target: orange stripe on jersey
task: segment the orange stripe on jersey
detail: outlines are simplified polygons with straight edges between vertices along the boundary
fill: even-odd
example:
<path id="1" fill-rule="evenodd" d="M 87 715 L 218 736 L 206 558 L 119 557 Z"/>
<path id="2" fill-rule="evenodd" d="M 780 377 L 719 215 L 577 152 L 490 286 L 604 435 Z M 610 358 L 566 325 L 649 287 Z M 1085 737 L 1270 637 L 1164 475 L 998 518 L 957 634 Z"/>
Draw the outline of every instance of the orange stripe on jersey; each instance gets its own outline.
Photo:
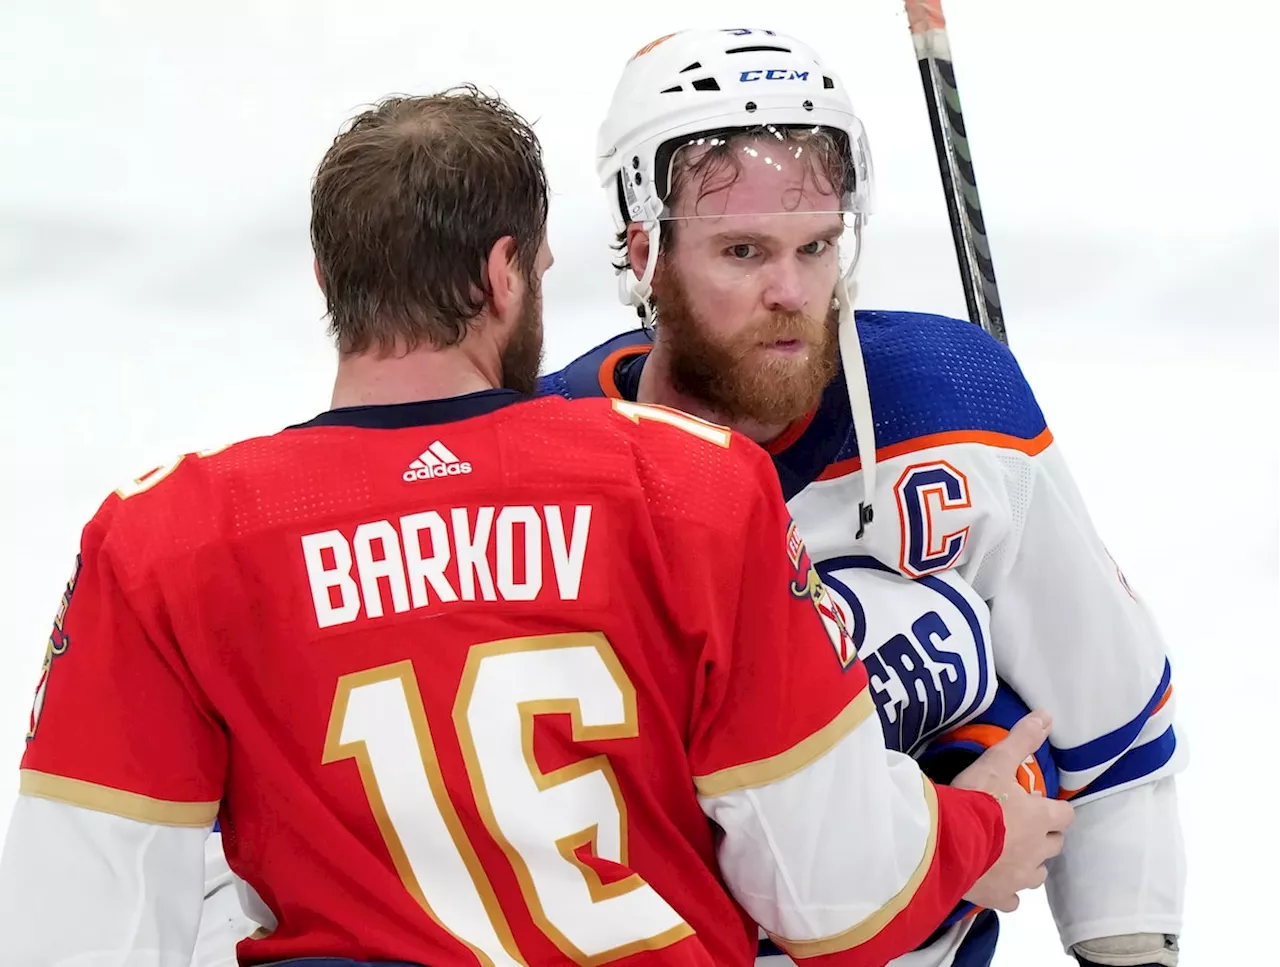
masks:
<path id="1" fill-rule="evenodd" d="M 1167 704 L 1172 697 L 1173 691 L 1173 687 L 1171 684 L 1166 690 L 1163 696 L 1153 710 L 1151 714 L 1153 716 L 1159 713 L 1163 707 Z"/>
<path id="2" fill-rule="evenodd" d="M 785 751 L 768 758 L 726 768 L 707 775 L 694 777 L 695 789 L 700 796 L 709 797 L 722 796 L 738 790 L 757 787 L 779 781 L 802 770 L 827 752 L 848 734 L 875 714 L 874 705 L 869 689 L 865 688 L 829 723 Z"/>
<path id="3" fill-rule="evenodd" d="M 765 445 L 764 449 L 773 456 L 780 453 L 788 448 L 796 442 L 810 426 L 817 412 L 815 408 L 788 426 L 779 437 Z"/>
<path id="4" fill-rule="evenodd" d="M 929 811 L 930 831 L 921 860 L 901 890 L 877 910 L 852 927 L 842 933 L 812 941 L 790 941 L 785 938 L 770 935 L 775 943 L 794 958 L 805 958 L 840 952 L 866 943 L 887 927 L 896 916 L 909 906 L 932 866 L 937 846 L 939 816 L 936 790 L 932 783 L 922 775 L 924 795 Z"/>
<path id="5" fill-rule="evenodd" d="M 624 399 L 617 386 L 614 374 L 617 366 L 622 360 L 636 355 L 647 354 L 650 350 L 649 346 L 640 345 L 638 346 L 625 346 L 608 355 L 601 364 L 599 369 L 598 380 L 602 390 L 607 397 L 614 399 Z"/>
<path id="6" fill-rule="evenodd" d="M 1051 432 L 1047 428 L 1030 440 L 1006 434 L 989 431 L 951 431 L 919 437 L 881 448 L 877 448 L 877 461 L 882 461 L 906 454 L 941 446 L 971 443 L 1021 451 L 1030 456 L 1034 456 L 1045 450 L 1054 441 Z M 817 480 L 830 480 L 851 474 L 861 469 L 860 456 L 831 464 L 818 476 Z"/>
<path id="7" fill-rule="evenodd" d="M 20 772 L 20 792 L 26 795 L 60 802 L 146 823 L 169 826 L 194 827 L 212 826 L 219 808 L 219 802 L 177 802 L 162 800 L 89 782 L 23 768 Z"/>

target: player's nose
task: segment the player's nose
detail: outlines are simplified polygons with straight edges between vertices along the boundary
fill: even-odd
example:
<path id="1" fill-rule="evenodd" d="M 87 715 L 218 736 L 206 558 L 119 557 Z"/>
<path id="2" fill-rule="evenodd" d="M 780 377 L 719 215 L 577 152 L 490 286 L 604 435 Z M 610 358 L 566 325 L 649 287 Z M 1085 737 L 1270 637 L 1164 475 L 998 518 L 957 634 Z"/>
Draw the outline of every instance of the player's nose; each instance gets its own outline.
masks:
<path id="1" fill-rule="evenodd" d="M 808 294 L 800 267 L 791 259 L 778 259 L 768 267 L 769 277 L 764 293 L 766 307 L 772 311 L 786 311 L 795 312 L 802 311 L 808 303 Z"/>

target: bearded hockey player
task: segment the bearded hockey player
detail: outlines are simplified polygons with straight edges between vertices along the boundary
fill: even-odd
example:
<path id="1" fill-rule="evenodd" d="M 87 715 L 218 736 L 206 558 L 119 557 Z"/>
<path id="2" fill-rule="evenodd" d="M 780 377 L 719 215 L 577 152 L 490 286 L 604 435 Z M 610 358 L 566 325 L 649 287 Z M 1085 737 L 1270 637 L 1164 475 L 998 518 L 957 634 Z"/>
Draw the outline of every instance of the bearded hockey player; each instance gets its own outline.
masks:
<path id="1" fill-rule="evenodd" d="M 1046 708 L 1055 719 L 1049 741 L 1025 766 L 1026 786 L 1072 801 L 1078 814 L 1062 854 L 1048 866 L 1047 896 L 1065 949 L 1083 964 L 1174 966 L 1181 923 L 1185 863 L 1173 776 L 1184 759 L 1175 731 L 1170 666 L 1156 625 L 1101 542 L 1032 392 L 1008 350 L 969 322 L 913 312 L 853 311 L 853 274 L 872 196 L 872 166 L 864 130 L 839 79 L 807 45 L 773 31 L 736 29 L 677 32 L 648 45 L 627 64 L 600 133 L 597 168 L 617 227 L 621 295 L 644 319 L 644 327 L 606 342 L 542 382 L 542 391 L 574 398 L 601 395 L 668 406 L 731 426 L 765 446 L 830 597 L 867 667 L 886 740 L 944 781 L 1006 731 L 1028 706 Z M 961 905 L 920 949 L 897 962 L 915 967 L 989 964 L 999 931 L 994 912 Z M 763 961 L 782 954 L 762 943 Z"/>

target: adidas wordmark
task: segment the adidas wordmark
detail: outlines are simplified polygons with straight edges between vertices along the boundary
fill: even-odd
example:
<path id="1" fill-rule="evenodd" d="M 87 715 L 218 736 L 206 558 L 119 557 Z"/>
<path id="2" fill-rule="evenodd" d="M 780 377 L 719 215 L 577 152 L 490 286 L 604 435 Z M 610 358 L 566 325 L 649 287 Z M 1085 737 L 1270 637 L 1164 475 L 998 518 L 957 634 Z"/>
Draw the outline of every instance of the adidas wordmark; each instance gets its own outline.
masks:
<path id="1" fill-rule="evenodd" d="M 402 477 L 406 481 L 423 480 L 441 477 L 472 473 L 472 465 L 468 462 L 462 461 L 442 443 L 437 440 L 412 461 Z"/>

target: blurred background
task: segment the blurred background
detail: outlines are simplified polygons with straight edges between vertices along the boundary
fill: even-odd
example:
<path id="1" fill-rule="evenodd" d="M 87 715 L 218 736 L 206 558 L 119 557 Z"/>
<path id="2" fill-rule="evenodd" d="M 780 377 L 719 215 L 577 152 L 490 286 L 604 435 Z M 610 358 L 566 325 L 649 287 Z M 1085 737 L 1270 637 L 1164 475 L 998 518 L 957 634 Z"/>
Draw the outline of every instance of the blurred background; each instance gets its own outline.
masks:
<path id="1" fill-rule="evenodd" d="M 616 300 L 609 256 L 610 223 L 593 168 L 596 134 L 624 61 L 651 39 L 686 26 L 769 27 L 807 39 L 843 78 L 871 135 L 879 199 L 860 275 L 860 306 L 965 313 L 913 50 L 899 0 L 619 4 L 413 3 L 400 0 L 183 3 L 0 2 L 0 395 L 4 473 L 0 567 L 0 829 L 8 822 L 29 709 L 53 615 L 76 553 L 79 530 L 111 489 L 175 455 L 278 429 L 327 409 L 334 359 L 310 265 L 308 191 L 313 169 L 344 120 L 388 92 L 423 93 L 468 80 L 501 94 L 537 125 L 554 189 L 550 229 L 556 264 L 546 280 L 547 367 L 555 367 L 636 321 Z M 1114 555 L 1157 614 L 1169 641 L 1192 767 L 1181 782 L 1190 867 L 1184 965 L 1221 965 L 1274 948 L 1275 779 L 1266 758 L 1277 695 L 1278 541 L 1278 212 L 1272 3 L 1161 5 L 1112 0 L 1052 4 L 1009 0 L 946 0 L 952 50 L 1011 341 Z M 1066 964 L 1041 894 L 1006 919 L 998 965 Z"/>

